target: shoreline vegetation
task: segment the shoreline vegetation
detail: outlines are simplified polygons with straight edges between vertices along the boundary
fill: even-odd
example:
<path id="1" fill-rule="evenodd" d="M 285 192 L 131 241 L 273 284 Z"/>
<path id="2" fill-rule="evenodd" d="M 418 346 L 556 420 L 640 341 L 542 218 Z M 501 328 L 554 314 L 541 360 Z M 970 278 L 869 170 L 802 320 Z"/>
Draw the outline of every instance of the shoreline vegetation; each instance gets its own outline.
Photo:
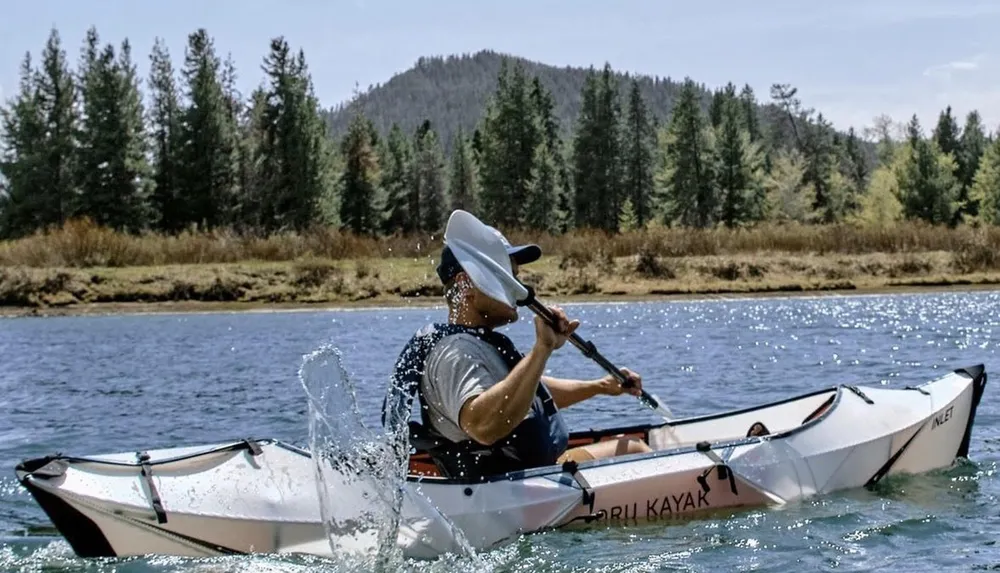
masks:
<path id="1" fill-rule="evenodd" d="M 56 230 L 0 244 L 0 315 L 40 316 L 136 312 L 416 306 L 442 304 L 441 287 L 434 270 L 442 239 L 432 236 L 361 237 L 329 229 L 256 238 L 226 232 L 134 235 L 115 232 L 84 220 L 70 222 Z M 744 229 L 674 229 L 663 227 L 610 234 L 594 231 L 576 231 L 557 236 L 534 232 L 510 232 L 512 241 L 533 241 L 543 246 L 544 258 L 522 269 L 521 278 L 548 301 L 623 301 L 716 296 L 745 296 L 863 292 L 896 292 L 957 287 L 984 288 L 1000 285 L 1000 227 L 950 228 L 913 223 L 888 227 L 773 225 Z"/>
<path id="2" fill-rule="evenodd" d="M 686 76 L 683 81 L 621 73 L 605 65 L 564 69 L 488 52 L 460 57 L 421 58 L 414 68 L 331 109 L 317 99 L 305 54 L 279 35 L 263 47 L 259 83 L 244 94 L 235 65 L 203 27 L 188 34 L 183 54 L 169 54 L 165 40 L 157 37 L 142 75 L 128 38 L 108 43 L 91 26 L 74 62 L 55 27 L 37 56 L 25 51 L 17 91 L 0 106 L 0 314 L 66 314 L 130 308 L 235 308 L 441 304 L 441 288 L 434 270 L 448 213 L 463 208 L 500 229 L 514 242 L 537 242 L 546 255 L 521 275 L 546 300 L 616 300 L 698 296 L 865 291 L 1000 285 L 1000 131 L 985 125 L 978 111 L 944 108 L 929 131 L 915 115 L 901 123 L 883 114 L 861 129 L 838 129 L 790 84 L 772 83 L 767 96 L 733 82 L 712 89 Z"/>

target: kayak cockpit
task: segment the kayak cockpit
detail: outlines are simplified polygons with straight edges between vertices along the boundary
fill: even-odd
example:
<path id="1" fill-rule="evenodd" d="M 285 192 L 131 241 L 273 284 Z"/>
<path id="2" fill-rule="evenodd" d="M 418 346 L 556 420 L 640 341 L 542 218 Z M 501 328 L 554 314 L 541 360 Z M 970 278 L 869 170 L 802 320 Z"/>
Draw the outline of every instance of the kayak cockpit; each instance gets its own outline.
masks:
<path id="1" fill-rule="evenodd" d="M 753 436 L 780 435 L 821 418 L 836 402 L 839 395 L 839 388 L 833 387 L 787 400 L 762 406 L 681 420 L 651 428 L 648 443 L 653 450 L 659 451 L 693 446 L 701 442 L 726 442 Z"/>
<path id="2" fill-rule="evenodd" d="M 771 404 L 675 421 L 615 428 L 576 431 L 571 433 L 568 448 L 623 438 L 633 438 L 645 442 L 656 452 L 691 448 L 702 442 L 718 443 L 738 440 L 753 436 L 783 434 L 819 419 L 833 407 L 839 395 L 839 388 L 833 387 Z M 409 472 L 412 477 L 425 478 L 443 478 L 430 453 L 419 450 L 410 456 Z"/>

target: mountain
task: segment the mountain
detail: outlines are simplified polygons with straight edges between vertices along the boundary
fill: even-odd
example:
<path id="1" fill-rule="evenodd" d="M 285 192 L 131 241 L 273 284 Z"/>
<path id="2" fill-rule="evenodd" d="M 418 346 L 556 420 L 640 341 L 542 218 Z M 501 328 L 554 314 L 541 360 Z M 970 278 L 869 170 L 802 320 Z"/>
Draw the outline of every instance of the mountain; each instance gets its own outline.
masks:
<path id="1" fill-rule="evenodd" d="M 537 75 L 544 86 L 551 91 L 555 102 L 555 113 L 564 136 L 573 129 L 581 104 L 581 93 L 589 69 L 576 67 L 558 67 L 486 50 L 470 55 L 420 58 L 412 68 L 396 75 L 383 84 L 376 85 L 349 102 L 328 110 L 326 117 L 332 135 L 338 138 L 345 134 L 352 115 L 360 108 L 380 132 L 386 134 L 394 121 L 406 132 L 412 134 L 423 120 L 429 120 L 449 151 L 454 132 L 460 127 L 468 133 L 475 129 L 484 111 L 486 103 L 495 90 L 502 60 L 517 61 L 522 64 L 529 78 Z M 671 78 L 635 76 L 639 81 L 642 93 L 654 117 L 661 123 L 667 121 L 682 83 Z M 770 104 L 758 107 L 763 126 L 767 126 L 780 110 Z M 707 112 L 712 99 L 712 90 L 700 83 L 702 108 Z M 621 100 L 624 108 L 627 83 L 633 76 L 618 72 Z M 756 94 L 758 99 L 768 100 L 769 94 Z"/>

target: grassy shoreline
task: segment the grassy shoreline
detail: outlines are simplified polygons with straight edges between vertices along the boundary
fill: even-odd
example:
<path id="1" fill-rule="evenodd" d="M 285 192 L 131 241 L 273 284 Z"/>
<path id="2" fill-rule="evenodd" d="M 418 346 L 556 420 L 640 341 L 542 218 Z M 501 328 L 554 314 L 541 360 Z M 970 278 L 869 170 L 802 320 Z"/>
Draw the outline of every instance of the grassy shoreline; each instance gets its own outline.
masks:
<path id="1" fill-rule="evenodd" d="M 48 316 L 167 312 L 193 312 L 432 306 L 442 304 L 441 288 L 429 259 L 377 259 L 335 260 L 313 258 L 294 261 L 124 267 L 52 268 L 0 267 L 0 316 Z M 951 253 L 933 252 L 901 255 L 871 254 L 854 256 L 762 254 L 754 256 L 729 256 L 654 258 L 640 256 L 609 258 L 594 262 L 572 263 L 550 256 L 522 269 L 522 279 L 536 287 L 540 297 L 552 302 L 601 302 L 688 299 L 693 298 L 908 292 L 949 289 L 1000 289 L 1000 270 L 955 272 Z"/>
<path id="2" fill-rule="evenodd" d="M 441 303 L 441 286 L 434 271 L 441 242 L 440 236 L 358 237 L 327 228 L 304 233 L 256 237 L 227 232 L 125 235 L 82 221 L 71 221 L 62 227 L 14 241 L 0 242 L 0 315 L 43 315 L 199 309 L 270 309 L 433 305 Z M 818 225 L 765 225 L 748 229 L 682 229 L 658 227 L 609 235 L 594 231 L 575 231 L 562 236 L 509 232 L 512 242 L 536 242 L 543 248 L 543 259 L 523 268 L 521 277 L 548 301 L 639 300 L 713 296 L 753 296 L 833 292 L 883 292 L 935 288 L 985 288 L 1000 285 L 1000 227 L 936 227 L 913 222 L 888 226 Z"/>

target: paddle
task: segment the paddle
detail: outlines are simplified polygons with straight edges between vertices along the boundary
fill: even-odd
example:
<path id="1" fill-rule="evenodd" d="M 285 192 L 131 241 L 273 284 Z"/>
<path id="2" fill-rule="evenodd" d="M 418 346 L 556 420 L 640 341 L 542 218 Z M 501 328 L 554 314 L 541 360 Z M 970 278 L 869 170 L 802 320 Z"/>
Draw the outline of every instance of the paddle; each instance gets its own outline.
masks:
<path id="1" fill-rule="evenodd" d="M 532 288 L 523 284 L 514 276 L 506 250 L 500 238 L 488 227 L 471 214 L 462 210 L 455 210 L 449 219 L 445 234 L 445 240 L 459 261 L 472 261 L 476 264 L 462 266 L 475 285 L 487 295 L 510 306 L 526 306 L 555 328 L 559 328 L 555 317 L 549 308 L 537 300 Z M 575 346 L 588 358 L 593 360 L 626 388 L 633 387 L 633 382 L 601 354 L 592 342 L 584 340 L 574 332 L 568 339 Z M 643 389 L 640 394 L 641 401 L 658 412 L 668 421 L 674 420 L 673 414 L 659 399 Z"/>
<path id="2" fill-rule="evenodd" d="M 581 351 L 584 356 L 593 360 L 616 379 L 625 388 L 630 388 L 634 385 L 633 381 L 626 376 L 613 364 L 599 352 L 593 342 L 583 339 L 574 332 L 569 336 L 568 340 Z M 554 328 L 558 328 L 557 319 L 550 309 L 535 298 L 533 287 L 527 286 L 528 295 L 524 300 L 518 301 L 518 305 L 527 307 L 541 317 Z M 641 388 L 639 399 L 662 415 L 667 421 L 671 421 L 674 417 L 671 411 L 656 397 Z"/>

